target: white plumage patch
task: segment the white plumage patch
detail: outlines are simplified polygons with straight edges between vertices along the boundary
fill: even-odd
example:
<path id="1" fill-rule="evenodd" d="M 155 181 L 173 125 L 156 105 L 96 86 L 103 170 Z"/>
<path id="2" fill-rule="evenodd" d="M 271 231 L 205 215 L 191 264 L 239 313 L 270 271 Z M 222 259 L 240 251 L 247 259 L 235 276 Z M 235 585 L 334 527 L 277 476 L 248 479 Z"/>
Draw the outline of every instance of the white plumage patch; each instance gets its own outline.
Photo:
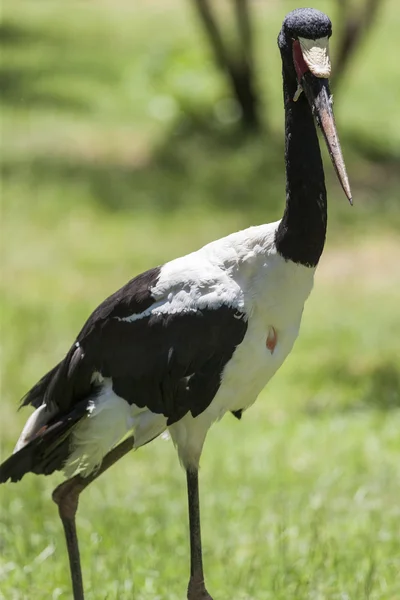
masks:
<path id="1" fill-rule="evenodd" d="M 331 73 L 331 65 L 329 51 L 329 38 L 327 37 L 320 38 L 315 40 L 299 37 L 299 42 L 304 60 L 313 75 L 320 78 L 329 78 Z"/>
<path id="2" fill-rule="evenodd" d="M 65 474 L 69 478 L 79 473 L 85 477 L 89 475 L 99 467 L 104 457 L 108 452 L 125 438 L 129 436 L 134 436 L 134 447 L 137 448 L 147 443 L 165 431 L 166 427 L 166 418 L 162 415 L 154 414 L 146 408 L 140 408 L 135 405 L 130 405 L 122 398 L 115 394 L 112 388 L 111 380 L 104 379 L 103 387 L 100 393 L 89 401 L 87 411 L 87 416 L 79 422 L 72 433 L 71 443 L 72 451 L 63 469 Z"/>
<path id="3" fill-rule="evenodd" d="M 18 451 L 26 445 L 40 430 L 43 427 L 47 424 L 51 417 L 55 415 L 58 410 L 56 406 L 51 409 L 44 404 L 43 404 L 33 412 L 28 419 L 22 431 L 14 449 L 14 453 Z"/>
<path id="4" fill-rule="evenodd" d="M 64 467 L 64 473 L 68 478 L 78 473 L 86 476 L 99 467 L 105 455 L 132 430 L 132 422 L 129 404 L 113 392 L 110 384 L 108 381 L 101 394 L 89 401 L 86 418 L 79 422 L 72 434 L 72 452 Z"/>
<path id="5" fill-rule="evenodd" d="M 243 232 L 239 232 L 205 246 L 197 251 L 169 262 L 162 266 L 158 283 L 150 290 L 154 299 L 154 303 L 141 313 L 135 313 L 126 317 L 116 317 L 119 321 L 132 322 L 154 315 L 167 315 L 195 313 L 204 310 L 215 310 L 224 305 L 242 311 L 244 306 L 243 292 L 240 285 L 232 275 L 231 269 L 236 268 L 241 261 L 242 255 L 246 256 L 254 251 L 252 246 L 253 240 L 246 235 L 246 231 L 257 231 L 256 227 Z"/>

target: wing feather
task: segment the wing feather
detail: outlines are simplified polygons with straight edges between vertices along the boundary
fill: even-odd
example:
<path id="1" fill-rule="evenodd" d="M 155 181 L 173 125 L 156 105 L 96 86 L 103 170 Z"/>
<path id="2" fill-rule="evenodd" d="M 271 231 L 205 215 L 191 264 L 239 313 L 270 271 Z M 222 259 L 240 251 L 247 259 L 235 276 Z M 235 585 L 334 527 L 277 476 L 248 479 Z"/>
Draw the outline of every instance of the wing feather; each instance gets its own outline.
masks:
<path id="1" fill-rule="evenodd" d="M 215 282 L 206 287 L 203 279 L 201 288 L 196 289 L 193 280 L 188 284 L 183 276 L 181 287 L 175 280 L 173 293 L 166 288 L 161 299 L 157 292 L 157 284 L 162 269 L 158 267 L 138 276 L 103 302 L 91 315 L 79 334 L 75 343 L 61 363 L 26 398 L 25 404 L 31 399 L 38 406 L 38 392 L 42 393 L 45 403 L 59 406 L 61 413 L 65 414 L 77 403 L 90 394 L 97 384 L 95 374 L 100 373 L 102 377 L 111 379 L 114 391 L 128 402 L 165 415 L 170 425 L 189 411 L 196 417 L 210 404 L 220 385 L 223 369 L 244 337 L 247 327 L 246 315 L 232 305 L 232 293 L 225 299 L 221 294 L 219 281 L 215 302 L 198 302 L 199 295 L 210 292 Z"/>

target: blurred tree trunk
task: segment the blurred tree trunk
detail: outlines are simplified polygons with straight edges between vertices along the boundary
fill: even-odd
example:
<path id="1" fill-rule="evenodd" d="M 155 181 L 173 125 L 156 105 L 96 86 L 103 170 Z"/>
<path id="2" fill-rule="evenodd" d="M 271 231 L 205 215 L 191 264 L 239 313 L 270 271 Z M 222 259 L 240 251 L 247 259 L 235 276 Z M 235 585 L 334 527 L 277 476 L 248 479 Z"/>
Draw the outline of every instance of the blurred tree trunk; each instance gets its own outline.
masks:
<path id="1" fill-rule="evenodd" d="M 337 0 L 339 12 L 338 18 L 338 22 L 342 24 L 338 38 L 333 77 L 334 85 L 338 86 L 355 55 L 360 45 L 370 31 L 375 20 L 379 9 L 383 2 L 382 0 L 364 0 L 355 7 L 351 5 L 351 0 Z"/>
<path id="2" fill-rule="evenodd" d="M 221 32 L 221 28 L 216 19 L 208 0 L 192 0 L 202 23 L 212 49 L 216 63 L 226 75 L 236 100 L 241 108 L 241 118 L 243 126 L 248 130 L 257 131 L 261 130 L 261 122 L 259 112 L 259 99 L 255 85 L 254 64 L 251 21 L 249 11 L 248 0 L 231 0 L 234 12 L 239 41 L 237 50 L 228 49 Z"/>

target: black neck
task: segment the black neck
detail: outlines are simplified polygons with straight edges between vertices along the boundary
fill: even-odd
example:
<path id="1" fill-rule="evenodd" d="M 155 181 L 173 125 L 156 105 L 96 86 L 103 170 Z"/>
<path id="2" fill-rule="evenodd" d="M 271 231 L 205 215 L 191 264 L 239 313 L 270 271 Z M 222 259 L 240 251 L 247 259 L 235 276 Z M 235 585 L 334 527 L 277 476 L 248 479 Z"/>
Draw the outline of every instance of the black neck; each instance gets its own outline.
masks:
<path id="1" fill-rule="evenodd" d="M 285 114 L 285 152 L 286 174 L 286 206 L 284 214 L 276 235 L 276 242 L 277 250 L 285 259 L 308 266 L 316 266 L 322 253 L 325 241 L 327 220 L 327 206 L 324 173 L 316 129 L 310 106 L 303 92 L 296 103 L 293 99 L 297 86 L 294 79 L 283 69 L 283 79 Z"/>

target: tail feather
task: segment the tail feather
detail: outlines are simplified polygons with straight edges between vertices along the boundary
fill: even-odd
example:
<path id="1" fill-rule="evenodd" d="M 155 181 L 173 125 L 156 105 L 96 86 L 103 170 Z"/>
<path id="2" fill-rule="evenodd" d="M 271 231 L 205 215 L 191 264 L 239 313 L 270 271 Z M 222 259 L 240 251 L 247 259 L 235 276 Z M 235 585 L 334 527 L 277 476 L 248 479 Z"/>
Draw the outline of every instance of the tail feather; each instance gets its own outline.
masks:
<path id="1" fill-rule="evenodd" d="M 52 380 L 56 374 L 62 363 L 62 361 L 52 369 L 37 382 L 23 397 L 21 401 L 21 407 L 31 405 L 36 408 L 43 404 L 43 401 L 47 390 Z"/>
<path id="2" fill-rule="evenodd" d="M 84 360 L 84 354 L 79 344 L 75 344 L 71 348 L 63 360 L 39 380 L 39 382 L 22 398 L 22 406 L 32 405 L 37 408 L 44 403 L 48 406 L 57 406 L 61 413 L 70 411 L 71 407 L 81 400 L 91 392 L 92 384 L 93 367 Z"/>
<path id="3" fill-rule="evenodd" d="M 0 483 L 4 483 L 9 480 L 14 482 L 18 481 L 28 472 L 48 475 L 62 468 L 69 455 L 70 436 L 75 425 L 86 415 L 87 401 L 85 400 L 77 404 L 71 412 L 67 415 L 61 416 L 57 415 L 50 423 L 37 433 L 35 437 L 19 450 L 13 454 L 0 465 Z"/>
<path id="4" fill-rule="evenodd" d="M 69 453 L 70 437 L 75 424 L 85 416 L 88 403 L 95 386 L 92 382 L 93 368 L 84 358 L 84 354 L 80 345 L 76 343 L 70 349 L 65 358 L 46 374 L 39 381 L 22 399 L 20 407 L 30 405 L 36 408 L 36 415 L 33 413 L 24 428 L 14 452 L 0 467 L 0 483 L 10 480 L 17 481 L 21 479 L 25 473 L 48 474 L 63 467 Z"/>

